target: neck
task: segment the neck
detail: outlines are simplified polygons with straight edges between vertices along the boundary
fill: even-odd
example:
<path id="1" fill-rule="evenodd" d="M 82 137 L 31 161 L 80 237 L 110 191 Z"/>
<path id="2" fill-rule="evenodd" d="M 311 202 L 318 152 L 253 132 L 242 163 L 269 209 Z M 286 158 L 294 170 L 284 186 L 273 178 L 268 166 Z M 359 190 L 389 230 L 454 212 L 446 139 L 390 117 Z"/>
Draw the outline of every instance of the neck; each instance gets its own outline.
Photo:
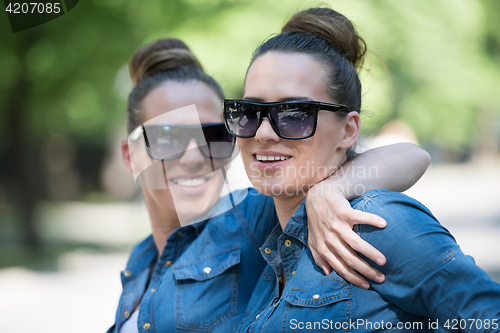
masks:
<path id="1" fill-rule="evenodd" d="M 160 256 L 165 246 L 167 240 L 171 233 L 180 226 L 179 219 L 174 207 L 171 196 L 167 195 L 166 190 L 149 190 L 147 191 L 143 191 L 145 201 L 150 218 L 153 237 L 158 251 L 158 256 Z M 158 193 L 153 194 L 148 191 L 154 191 Z M 163 198 L 165 200 L 159 200 L 159 198 Z"/>
<path id="2" fill-rule="evenodd" d="M 297 209 L 305 197 L 305 195 L 299 195 L 291 197 L 274 197 L 274 201 L 279 221 L 282 229 L 285 229 L 286 226 L 291 217 L 294 215 Z"/>

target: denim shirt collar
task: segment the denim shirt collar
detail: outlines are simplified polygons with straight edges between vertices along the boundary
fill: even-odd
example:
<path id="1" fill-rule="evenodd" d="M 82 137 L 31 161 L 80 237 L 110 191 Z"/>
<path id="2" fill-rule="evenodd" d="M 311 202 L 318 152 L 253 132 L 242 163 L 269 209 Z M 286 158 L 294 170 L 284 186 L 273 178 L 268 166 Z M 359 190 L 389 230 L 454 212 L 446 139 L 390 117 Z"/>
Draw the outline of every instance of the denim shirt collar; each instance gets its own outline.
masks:
<path id="1" fill-rule="evenodd" d="M 152 266 L 158 261 L 158 251 L 152 233 L 148 237 L 141 242 L 134 248 L 126 265 L 126 270 L 121 273 L 123 283 L 124 283 L 131 278 L 131 273 L 149 271 Z M 177 228 L 168 238 L 167 242 L 175 241 L 179 232 L 195 234 L 193 238 L 199 236 L 208 222 L 208 220 Z"/>
<path id="2" fill-rule="evenodd" d="M 287 250 L 279 249 L 280 245 L 288 235 L 296 239 L 306 247 L 308 246 L 307 212 L 305 206 L 305 198 L 296 210 L 295 214 L 291 217 L 284 230 L 281 229 L 280 223 L 277 223 L 267 239 L 260 248 L 260 251 L 263 257 L 275 270 L 277 275 L 281 275 L 281 265 L 275 263 L 280 263 L 279 253 Z"/>
<path id="3" fill-rule="evenodd" d="M 157 259 L 158 253 L 152 234 L 151 234 L 134 248 L 131 254 L 126 266 L 126 270 L 123 274 L 127 277 L 126 275 L 130 275 L 127 271 L 132 272 L 139 272 L 149 268 Z"/>
<path id="4" fill-rule="evenodd" d="M 308 237 L 307 218 L 307 214 L 305 202 L 306 200 L 305 198 L 301 203 L 297 209 L 295 213 L 290 219 L 282 233 L 287 234 L 296 238 L 302 242 L 306 247 L 308 244 Z"/>

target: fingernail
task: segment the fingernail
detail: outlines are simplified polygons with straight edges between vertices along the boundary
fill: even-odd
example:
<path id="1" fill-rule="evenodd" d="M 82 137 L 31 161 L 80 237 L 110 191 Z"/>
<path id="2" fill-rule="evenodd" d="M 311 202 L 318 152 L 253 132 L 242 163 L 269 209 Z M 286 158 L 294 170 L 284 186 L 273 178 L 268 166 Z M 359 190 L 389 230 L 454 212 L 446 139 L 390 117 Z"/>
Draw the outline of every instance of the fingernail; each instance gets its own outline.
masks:
<path id="1" fill-rule="evenodd" d="M 377 257 L 376 262 L 379 266 L 383 266 L 384 264 L 384 260 L 382 258 L 378 258 Z"/>
<path id="2" fill-rule="evenodd" d="M 369 287 L 370 286 L 366 283 L 363 283 L 359 286 L 364 289 L 368 289 Z"/>
<path id="3" fill-rule="evenodd" d="M 385 277 L 382 275 L 380 276 L 376 276 L 375 281 L 379 283 L 383 283 L 385 281 Z"/>
<path id="4" fill-rule="evenodd" d="M 379 227 L 383 228 L 384 227 L 386 226 L 386 222 L 384 220 L 380 220 L 379 223 Z"/>

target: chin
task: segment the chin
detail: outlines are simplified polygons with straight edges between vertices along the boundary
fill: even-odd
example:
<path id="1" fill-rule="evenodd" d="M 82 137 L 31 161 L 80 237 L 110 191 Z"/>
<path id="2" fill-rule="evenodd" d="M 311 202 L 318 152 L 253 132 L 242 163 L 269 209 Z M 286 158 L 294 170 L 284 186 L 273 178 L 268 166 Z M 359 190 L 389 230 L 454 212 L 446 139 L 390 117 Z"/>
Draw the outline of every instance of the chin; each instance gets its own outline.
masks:
<path id="1" fill-rule="evenodd" d="M 254 187 L 258 192 L 267 196 L 274 197 L 293 197 L 307 194 L 308 186 L 305 184 L 301 184 L 297 178 L 289 179 L 283 179 L 279 180 L 275 178 L 259 178 L 251 180 Z"/>
<path id="2" fill-rule="evenodd" d="M 181 225 L 191 224 L 191 223 L 195 222 L 213 208 L 217 202 L 218 196 L 214 200 L 214 196 L 209 197 L 205 196 L 194 200 L 181 200 L 175 204 L 175 208 Z"/>

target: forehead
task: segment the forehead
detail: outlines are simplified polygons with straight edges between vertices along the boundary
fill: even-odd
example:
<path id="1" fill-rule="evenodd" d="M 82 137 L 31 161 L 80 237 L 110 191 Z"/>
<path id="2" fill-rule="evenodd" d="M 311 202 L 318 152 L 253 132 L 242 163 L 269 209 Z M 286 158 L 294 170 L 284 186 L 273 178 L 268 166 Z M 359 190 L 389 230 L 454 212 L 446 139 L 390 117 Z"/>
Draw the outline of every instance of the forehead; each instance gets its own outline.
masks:
<path id="1" fill-rule="evenodd" d="M 303 97 L 315 100 L 329 102 L 334 102 L 327 93 L 325 77 L 326 69 L 324 65 L 313 57 L 309 55 L 298 53 L 284 53 L 270 52 L 256 59 L 250 67 L 245 82 L 245 98 L 251 98 L 260 99 L 267 102 L 278 101 L 287 99 L 291 97 Z"/>
<path id="2" fill-rule="evenodd" d="M 199 81 L 191 81 L 187 82 L 167 82 L 152 90 L 144 99 L 142 103 L 142 109 L 145 115 L 144 122 L 161 115 L 162 122 L 166 122 L 174 124 L 191 124 L 217 122 L 221 122 L 222 112 L 222 101 L 213 90 L 204 83 Z M 193 119 L 192 114 L 179 112 L 168 112 L 188 106 L 195 104 L 199 119 Z"/>

